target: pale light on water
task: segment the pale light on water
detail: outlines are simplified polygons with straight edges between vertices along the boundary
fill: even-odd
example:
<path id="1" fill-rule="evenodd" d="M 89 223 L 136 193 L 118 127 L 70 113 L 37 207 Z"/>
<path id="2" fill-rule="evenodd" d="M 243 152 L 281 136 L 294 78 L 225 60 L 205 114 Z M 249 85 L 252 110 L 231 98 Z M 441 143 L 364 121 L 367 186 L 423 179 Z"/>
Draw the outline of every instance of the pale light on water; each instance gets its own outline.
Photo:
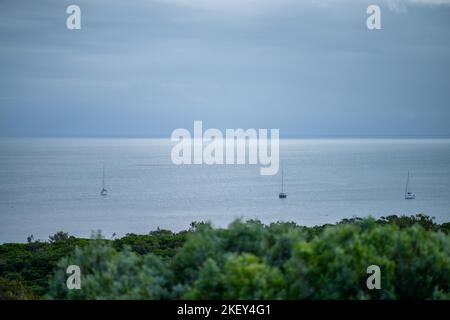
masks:
<path id="1" fill-rule="evenodd" d="M 77 236 L 89 236 L 92 230 L 101 229 L 107 238 L 115 231 L 120 237 L 126 233 L 145 233 L 158 227 L 174 230 L 186 229 L 192 221 L 211 220 L 216 226 L 225 226 L 235 218 L 257 218 L 268 223 L 274 221 L 292 221 L 306 225 L 333 223 L 345 218 L 356 216 L 425 213 L 435 217 L 440 222 L 450 220 L 450 140 L 443 139 L 413 140 L 376 139 L 350 140 L 282 140 L 281 145 L 281 156 L 284 164 L 287 199 L 279 200 L 281 176 L 260 176 L 258 165 L 203 165 L 175 166 L 170 159 L 171 141 L 162 139 L 0 139 L 0 242 L 26 241 L 28 235 L 45 240 L 49 235 L 61 230 Z M 404 199 L 407 170 L 411 171 L 411 188 L 418 198 L 409 201 Z M 103 164 L 106 171 L 107 197 L 100 197 Z"/>

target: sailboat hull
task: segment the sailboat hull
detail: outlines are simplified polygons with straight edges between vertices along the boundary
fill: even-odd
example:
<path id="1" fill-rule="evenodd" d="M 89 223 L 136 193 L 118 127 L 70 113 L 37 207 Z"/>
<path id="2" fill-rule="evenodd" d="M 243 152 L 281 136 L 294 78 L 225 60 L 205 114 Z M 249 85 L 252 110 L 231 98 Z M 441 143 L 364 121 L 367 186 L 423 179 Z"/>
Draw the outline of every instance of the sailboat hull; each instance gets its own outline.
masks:
<path id="1" fill-rule="evenodd" d="M 284 191 L 284 167 L 282 164 L 281 177 L 281 192 L 279 194 L 279 199 L 282 199 L 287 198 L 287 194 Z"/>

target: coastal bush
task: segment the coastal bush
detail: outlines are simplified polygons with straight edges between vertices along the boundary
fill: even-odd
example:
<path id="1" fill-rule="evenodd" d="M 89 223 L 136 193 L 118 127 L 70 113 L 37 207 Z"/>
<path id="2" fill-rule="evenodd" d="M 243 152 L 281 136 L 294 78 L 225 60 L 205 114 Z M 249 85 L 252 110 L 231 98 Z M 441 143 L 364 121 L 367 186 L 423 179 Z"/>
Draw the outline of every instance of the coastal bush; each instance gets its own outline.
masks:
<path id="1" fill-rule="evenodd" d="M 379 225 L 372 219 L 365 219 L 356 224 L 339 226 L 335 228 L 329 228 L 320 236 L 309 242 L 299 242 L 295 245 L 292 259 L 286 264 L 286 277 L 289 284 L 288 298 L 297 299 L 431 299 L 450 292 L 450 237 L 441 233 L 436 233 L 427 231 L 419 225 L 401 229 L 396 225 Z M 367 290 L 366 283 L 368 276 L 366 270 L 369 265 L 378 265 L 381 269 L 382 290 Z"/>
<path id="2" fill-rule="evenodd" d="M 293 249 L 295 243 L 309 239 L 316 230 L 312 230 L 309 234 L 304 227 L 300 227 L 293 223 L 285 223 L 280 222 L 276 223 L 272 223 L 268 228 L 267 248 L 265 248 L 264 255 L 268 263 L 273 266 L 283 269 L 285 262 L 289 260 L 291 257 Z"/>
<path id="3" fill-rule="evenodd" d="M 76 238 L 63 232 L 58 232 L 50 236 L 48 242 L 36 240 L 32 236 L 28 237 L 27 243 L 9 243 L 0 245 L 0 277 L 7 281 L 18 281 L 26 290 L 31 292 L 33 297 L 42 297 L 49 291 L 49 281 L 58 262 L 63 258 L 72 254 L 76 247 L 82 248 L 90 242 L 90 239 L 86 239 Z M 174 233 L 164 230 L 156 230 L 146 235 L 135 235 L 131 234 L 119 239 L 109 241 L 119 252 L 127 246 L 134 252 L 141 255 L 152 253 L 165 259 L 173 257 L 177 250 L 184 243 L 186 236 L 189 232 L 185 231 Z"/>
<path id="4" fill-rule="evenodd" d="M 51 236 L 49 236 L 49 241 L 50 243 L 55 242 L 59 242 L 64 241 L 68 239 L 69 239 L 69 234 L 65 232 L 61 231 L 58 232 Z"/>
<path id="5" fill-rule="evenodd" d="M 50 243 L 39 241 L 34 241 L 26 243 L 22 243 L 6 244 L 0 245 L 0 278 L 11 281 L 19 281 L 23 287 L 27 288 L 26 290 L 32 292 L 33 296 L 40 297 L 44 296 L 48 289 L 48 282 L 57 263 L 60 259 L 72 253 L 76 247 L 83 247 L 89 240 L 71 237 L 65 240 Z"/>
<path id="6" fill-rule="evenodd" d="M 161 260 L 152 254 L 141 256 L 131 251 L 128 247 L 124 247 L 122 251 L 118 252 L 106 241 L 99 239 L 95 239 L 82 249 L 76 248 L 73 254 L 63 259 L 58 263 L 48 296 L 53 299 L 161 299 L 167 297 L 166 283 L 170 277 L 169 271 Z M 82 271 L 82 281 L 80 290 L 68 290 L 66 286 L 66 268 L 71 265 L 79 266 Z"/>
<path id="7" fill-rule="evenodd" d="M 180 288 L 185 287 L 195 280 L 201 267 L 203 262 L 210 258 L 214 259 L 218 261 L 222 259 L 222 250 L 223 246 L 221 237 L 219 236 L 219 232 L 213 228 L 210 224 L 202 224 L 197 227 L 196 232 L 189 235 L 185 243 L 178 251 L 173 260 L 172 265 L 174 272 L 175 280 Z"/>
<path id="8" fill-rule="evenodd" d="M 113 246 L 119 251 L 126 246 L 130 247 L 131 250 L 141 255 L 152 253 L 161 257 L 169 258 L 174 256 L 178 248 L 182 246 L 189 232 L 185 231 L 174 233 L 168 230 L 159 229 L 149 233 L 148 235 L 143 235 L 129 234 L 119 239 L 113 240 Z"/>
<path id="9" fill-rule="evenodd" d="M 303 228 L 298 226 L 293 223 L 273 223 L 269 226 L 264 225 L 260 221 L 252 220 L 244 222 L 240 220 L 235 220 L 225 229 L 215 229 L 209 224 L 203 224 L 198 226 L 195 232 L 188 236 L 185 244 L 180 248 L 173 261 L 173 267 L 178 281 L 189 284 L 196 279 L 203 262 L 209 259 L 213 259 L 219 265 L 224 265 L 229 254 L 251 254 L 262 259 L 270 265 L 279 267 L 290 258 L 293 244 L 301 239 L 305 238 Z"/>
<path id="10" fill-rule="evenodd" d="M 265 263 L 259 258 L 252 254 L 245 253 L 240 255 L 232 254 L 227 256 L 225 264 L 222 267 L 211 258 L 206 261 L 200 270 L 197 279 L 193 284 L 191 288 L 183 297 L 189 299 L 271 299 L 283 297 L 285 288 L 284 277 L 279 269 L 271 267 Z"/>
<path id="11" fill-rule="evenodd" d="M 0 245 L 0 298 L 15 299 L 51 298 L 66 299 L 255 299 L 450 299 L 450 246 L 449 223 L 439 224 L 427 216 L 418 215 L 413 217 L 389 216 L 377 220 L 356 218 L 346 219 L 335 225 L 304 227 L 290 222 L 278 222 L 265 225 L 258 221 L 235 221 L 226 228 L 213 228 L 210 223 L 198 222 L 191 224 L 189 230 L 176 233 L 159 229 L 144 235 L 129 234 L 119 239 L 79 239 L 60 232 L 49 238 L 49 242 L 31 240 L 27 243 Z M 72 264 L 81 266 L 82 290 L 68 290 L 66 268 Z M 367 268 L 370 264 L 381 267 L 381 290 L 367 290 Z"/>
<path id="12" fill-rule="evenodd" d="M 24 300 L 37 299 L 38 297 L 33 294 L 30 288 L 29 288 L 22 282 L 18 280 L 12 280 L 0 278 L 0 300 Z"/>
<path id="13" fill-rule="evenodd" d="M 234 221 L 227 229 L 215 229 L 209 224 L 199 224 L 191 231 L 183 245 L 172 258 L 164 261 L 152 254 L 138 255 L 125 246 L 118 252 L 109 242 L 94 240 L 82 249 L 76 249 L 73 255 L 62 260 L 52 282 L 49 298 L 80 299 L 308 299 L 444 299 L 449 298 L 450 286 L 450 236 L 444 233 L 430 221 L 419 217 L 412 224 L 392 217 L 384 220 L 357 219 L 311 231 L 291 223 L 274 223 L 267 226 L 258 221 Z M 83 290 L 66 290 L 65 283 L 66 275 L 64 271 L 68 264 L 78 264 L 83 271 Z M 367 269 L 372 264 L 381 268 L 381 290 L 369 290 L 366 285 Z"/>

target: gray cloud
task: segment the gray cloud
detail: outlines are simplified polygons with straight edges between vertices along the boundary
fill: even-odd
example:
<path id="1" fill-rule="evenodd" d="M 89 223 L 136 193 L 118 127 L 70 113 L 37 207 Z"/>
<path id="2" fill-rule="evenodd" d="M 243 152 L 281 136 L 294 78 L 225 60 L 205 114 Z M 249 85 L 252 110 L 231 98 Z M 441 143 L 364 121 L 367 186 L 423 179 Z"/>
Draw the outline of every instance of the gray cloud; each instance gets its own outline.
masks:
<path id="1" fill-rule="evenodd" d="M 191 126 L 194 119 L 202 119 L 207 127 L 227 128 L 240 127 L 280 128 L 282 136 L 450 135 L 448 102 L 450 97 L 447 87 L 450 82 L 450 11 L 448 6 L 428 6 L 412 4 L 405 14 L 383 10 L 383 31 L 371 32 L 365 28 L 367 2 L 350 0 L 349 5 L 339 5 L 337 0 L 325 2 L 305 1 L 302 6 L 289 0 L 253 2 L 219 1 L 207 1 L 158 0 L 148 1 L 77 1 L 82 9 L 82 31 L 70 31 L 65 28 L 66 8 L 72 1 L 46 0 L 37 2 L 8 0 L 0 3 L 0 135 L 39 136 L 168 136 L 174 128 Z M 318 5 L 328 3 L 328 7 Z"/>

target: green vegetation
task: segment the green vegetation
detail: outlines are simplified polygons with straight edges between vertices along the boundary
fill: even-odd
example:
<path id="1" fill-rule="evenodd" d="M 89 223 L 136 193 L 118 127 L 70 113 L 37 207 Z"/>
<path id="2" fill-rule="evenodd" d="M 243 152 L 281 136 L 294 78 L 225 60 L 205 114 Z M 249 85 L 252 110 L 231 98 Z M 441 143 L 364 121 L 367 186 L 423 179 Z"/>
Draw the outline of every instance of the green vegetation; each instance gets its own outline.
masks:
<path id="1" fill-rule="evenodd" d="M 355 218 L 342 220 L 339 224 L 316 227 L 305 227 L 290 223 L 281 222 L 265 225 L 258 221 L 234 221 L 227 229 L 213 228 L 209 223 L 193 223 L 188 231 L 176 233 L 159 229 L 146 235 L 129 234 L 120 239 L 105 240 L 98 234 L 91 239 L 79 239 L 60 232 L 50 237 L 48 242 L 35 241 L 30 237 L 27 244 L 0 244 L 0 298 L 5 299 L 190 299 L 441 299 L 450 299 L 450 223 L 438 224 L 431 218 L 423 215 L 410 216 L 389 216 L 377 220 Z M 66 269 L 68 265 L 79 265 L 82 272 L 82 290 L 66 290 Z M 366 286 L 368 265 L 378 265 L 381 269 L 381 290 L 368 290 Z"/>
<path id="2" fill-rule="evenodd" d="M 77 246 L 81 248 L 87 244 L 89 240 L 70 237 L 64 240 L 47 242 L 35 241 L 30 240 L 27 244 L 4 244 L 0 246 L 0 298 L 13 297 L 21 297 L 32 298 L 44 296 L 48 290 L 48 283 L 53 270 L 60 259 L 65 256 L 72 254 Z M 5 296 L 3 293 L 10 292 Z"/>

